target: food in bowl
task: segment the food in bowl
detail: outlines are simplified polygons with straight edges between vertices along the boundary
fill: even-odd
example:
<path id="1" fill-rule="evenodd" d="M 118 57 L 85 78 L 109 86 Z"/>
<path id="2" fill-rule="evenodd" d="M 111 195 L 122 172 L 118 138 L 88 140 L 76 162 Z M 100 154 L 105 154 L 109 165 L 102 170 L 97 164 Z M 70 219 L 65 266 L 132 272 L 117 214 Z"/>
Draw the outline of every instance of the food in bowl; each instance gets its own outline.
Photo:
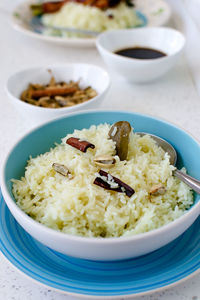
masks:
<path id="1" fill-rule="evenodd" d="M 37 221 L 49 227 L 64 233 L 86 237 L 100 237 L 107 238 L 112 237 L 129 236 L 153 230 L 171 222 L 181 216 L 193 203 L 193 194 L 189 187 L 172 175 L 174 168 L 169 161 L 169 155 L 161 149 L 149 135 L 142 136 L 135 134 L 127 121 L 116 122 L 113 126 L 106 123 L 97 126 L 93 125 L 89 129 L 76 130 L 62 139 L 62 143 L 57 145 L 49 151 L 34 158 L 29 159 L 24 176 L 19 180 L 13 179 L 13 191 L 17 204 L 24 212 Z"/>
<path id="2" fill-rule="evenodd" d="M 31 8 L 34 15 L 41 15 L 41 23 L 47 27 L 42 34 L 49 35 L 58 35 L 70 37 L 71 36 L 82 36 L 82 34 L 69 32 L 63 30 L 52 28 L 55 27 L 59 28 L 63 27 L 83 29 L 96 32 L 101 32 L 106 30 L 115 29 L 121 29 L 134 27 L 142 25 L 142 21 L 137 15 L 130 1 L 118 0 L 113 1 L 109 0 L 99 0 L 91 1 L 83 0 L 85 1 L 76 0 L 74 1 L 64 1 L 52 3 L 47 3 L 36 5 L 32 5 Z"/>
<path id="3" fill-rule="evenodd" d="M 20 99 L 25 102 L 36 106 L 50 108 L 57 108 L 68 107 L 82 103 L 91 99 L 98 95 L 96 91 L 92 87 L 88 86 L 82 89 L 79 85 L 79 81 L 74 81 L 72 80 L 68 82 L 56 82 L 54 77 L 52 76 L 49 83 L 47 84 L 29 83 L 28 88 L 21 93 Z"/>
<path id="4" fill-rule="evenodd" d="M 90 109 L 98 107 L 104 98 L 108 91 L 110 86 L 110 79 L 108 73 L 100 67 L 94 65 L 78 63 L 73 64 L 51 65 L 40 67 L 28 68 L 24 70 L 21 70 L 11 75 L 7 80 L 6 87 L 7 94 L 12 105 L 28 123 L 26 124 L 40 124 L 44 122 L 60 116 L 66 115 L 74 111 L 86 109 Z M 31 83 L 38 83 L 45 85 L 50 82 L 51 74 L 49 71 L 50 69 L 57 82 L 79 82 L 80 88 L 84 90 L 85 88 L 90 87 L 97 92 L 97 96 L 78 104 L 60 108 L 59 109 L 55 108 L 42 107 L 28 104 L 25 102 L 20 100 L 20 96 L 23 90 L 27 89 L 28 85 Z"/>

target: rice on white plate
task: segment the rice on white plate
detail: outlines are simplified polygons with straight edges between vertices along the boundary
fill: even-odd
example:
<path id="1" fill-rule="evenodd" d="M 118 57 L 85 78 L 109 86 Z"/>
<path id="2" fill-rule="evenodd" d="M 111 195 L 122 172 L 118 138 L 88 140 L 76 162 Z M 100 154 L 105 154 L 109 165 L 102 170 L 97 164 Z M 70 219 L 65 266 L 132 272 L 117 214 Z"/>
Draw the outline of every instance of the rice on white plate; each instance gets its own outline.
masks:
<path id="1" fill-rule="evenodd" d="M 47 13 L 42 16 L 42 23 L 47 26 L 65 27 L 83 29 L 100 32 L 107 30 L 114 29 L 121 29 L 135 27 L 141 25 L 141 20 L 137 17 L 136 13 L 133 8 L 128 6 L 123 2 L 115 7 L 102 10 L 94 6 L 88 6 L 73 2 L 67 2 L 58 12 L 47 14 Z M 78 34 L 72 33 L 62 30 L 46 29 L 43 34 L 50 35 L 55 35 L 59 34 L 63 36 L 78 36 Z"/>
<path id="2" fill-rule="evenodd" d="M 174 220 L 184 214 L 187 208 L 193 204 L 193 194 L 189 187 L 171 175 L 174 168 L 169 162 L 169 156 L 155 142 L 150 136 L 146 135 L 142 137 L 132 132 L 129 140 L 127 160 L 121 161 L 116 155 L 115 142 L 107 137 L 111 127 L 108 123 L 96 126 L 92 125 L 89 129 L 75 130 L 73 134 L 69 134 L 63 139 L 61 144 L 57 145 L 47 153 L 29 159 L 24 176 L 19 180 L 13 179 L 13 192 L 18 206 L 35 220 L 51 228 L 69 234 L 87 237 L 111 237 L 128 236 L 149 231 L 160 227 Z M 136 191 L 130 198 L 124 193 L 107 190 L 93 183 L 100 169 L 94 162 L 94 157 L 102 154 L 115 155 L 116 163 L 111 169 L 103 169 L 123 181 Z M 94 149 L 89 149 L 84 153 L 66 143 L 67 139 L 72 136 L 88 141 L 95 145 Z M 72 178 L 68 178 L 56 172 L 52 167 L 53 163 L 65 164 L 72 174 Z M 151 187 L 158 184 L 162 184 L 166 190 L 165 194 L 150 195 L 149 191 Z"/>

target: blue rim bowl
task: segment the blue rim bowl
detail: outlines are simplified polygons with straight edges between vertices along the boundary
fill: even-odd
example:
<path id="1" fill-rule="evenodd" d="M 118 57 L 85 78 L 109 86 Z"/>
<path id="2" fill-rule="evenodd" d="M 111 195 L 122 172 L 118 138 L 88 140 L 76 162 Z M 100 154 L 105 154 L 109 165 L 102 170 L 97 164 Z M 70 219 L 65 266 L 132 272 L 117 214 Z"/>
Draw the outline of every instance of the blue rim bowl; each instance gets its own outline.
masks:
<path id="1" fill-rule="evenodd" d="M 61 138 L 77 129 L 87 128 L 91 126 L 106 122 L 112 124 L 117 121 L 124 120 L 130 122 L 135 132 L 140 131 L 155 134 L 166 140 L 174 146 L 177 152 L 178 157 L 177 164 L 178 168 L 185 166 L 190 175 L 200 180 L 200 160 L 198 159 L 200 155 L 200 144 L 192 136 L 176 126 L 154 117 L 141 114 L 123 111 L 101 111 L 93 110 L 71 114 L 46 123 L 31 131 L 18 141 L 8 154 L 4 162 L 1 175 L 1 187 L 4 198 L 12 214 L 24 229 L 35 238 L 47 246 L 55 250 L 68 255 L 81 258 L 95 260 L 116 260 L 139 256 L 153 251 L 167 244 L 179 236 L 193 223 L 200 213 L 200 195 L 194 194 L 194 204 L 184 215 L 172 222 L 155 230 L 129 237 L 111 238 L 107 239 L 97 238 L 89 238 L 69 235 L 56 231 L 36 222 L 27 215 L 16 205 L 14 197 L 12 193 L 12 187 L 11 178 L 20 179 L 24 174 L 25 167 L 30 155 L 33 157 L 46 152 L 57 143 L 60 143 Z"/>

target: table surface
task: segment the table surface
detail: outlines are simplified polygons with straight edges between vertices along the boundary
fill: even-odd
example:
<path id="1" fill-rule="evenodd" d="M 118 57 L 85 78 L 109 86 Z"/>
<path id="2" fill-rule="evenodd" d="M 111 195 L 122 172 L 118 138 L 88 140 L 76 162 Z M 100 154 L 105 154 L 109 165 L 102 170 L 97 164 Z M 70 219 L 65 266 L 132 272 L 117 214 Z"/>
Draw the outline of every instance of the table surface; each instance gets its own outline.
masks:
<path id="1" fill-rule="evenodd" d="M 188 54 L 195 41 L 195 49 L 200 49 L 195 36 L 199 31 L 198 26 L 200 24 L 195 24 L 195 18 L 191 17 L 190 13 L 193 13 L 195 7 L 188 9 L 188 2 L 179 0 L 176 1 L 168 0 L 173 12 L 173 22 L 178 29 L 184 32 L 187 38 L 187 45 L 184 56 L 178 63 L 176 67 L 162 78 L 152 83 L 140 85 L 131 84 L 124 81 L 115 74 L 111 74 L 112 78 L 112 82 L 111 89 L 101 105 L 101 109 L 120 109 L 144 113 L 160 117 L 177 124 L 191 133 L 198 139 L 200 135 L 200 69 L 197 50 L 192 56 Z M 55 45 L 31 39 L 23 36 L 13 30 L 10 25 L 9 13 L 19 0 L 12 1 L 0 0 L 0 31 L 1 35 L 0 58 L 1 65 L 0 80 L 0 126 L 1 130 L 0 157 L 0 165 L 9 149 L 16 140 L 35 125 L 25 122 L 13 108 L 8 101 L 5 91 L 5 83 L 8 77 L 14 72 L 22 68 L 57 63 L 81 62 L 85 63 L 89 62 L 106 68 L 96 49 L 94 48 L 78 49 Z M 63 299 L 70 300 L 71 297 L 62 294 L 40 286 L 19 272 L 0 254 L 0 299 L 27 300 L 48 300 L 52 299 L 59 300 Z M 200 299 L 200 274 L 193 277 L 182 282 L 176 286 L 147 296 L 137 297 L 137 299 L 152 300 L 156 300 L 160 299 L 165 300 L 196 300 Z M 197 5 L 197 1 L 191 0 L 191 4 Z"/>

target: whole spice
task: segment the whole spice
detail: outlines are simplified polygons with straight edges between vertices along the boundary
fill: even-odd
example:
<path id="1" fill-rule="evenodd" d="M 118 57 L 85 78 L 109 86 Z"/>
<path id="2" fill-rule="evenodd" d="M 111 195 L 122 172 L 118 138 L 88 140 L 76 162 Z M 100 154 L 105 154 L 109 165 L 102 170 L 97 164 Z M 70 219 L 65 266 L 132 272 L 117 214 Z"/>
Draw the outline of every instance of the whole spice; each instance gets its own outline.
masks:
<path id="1" fill-rule="evenodd" d="M 123 192 L 129 197 L 130 197 L 136 192 L 130 186 L 123 182 L 119 179 L 106 172 L 107 171 L 100 170 L 99 173 L 100 177 L 96 177 L 93 183 L 105 189 L 110 190 L 117 192 Z"/>
<path id="2" fill-rule="evenodd" d="M 113 166 L 114 166 L 114 165 L 116 161 L 114 157 L 107 155 L 101 155 L 94 158 L 94 160 L 95 164 L 99 166 L 109 168 Z"/>
<path id="3" fill-rule="evenodd" d="M 79 86 L 79 82 L 72 81 L 66 82 L 58 82 L 56 83 L 55 79 L 52 75 L 49 83 L 45 85 L 39 84 L 34 84 L 30 83 L 27 89 L 22 92 L 20 99 L 25 102 L 30 104 L 42 107 L 51 108 L 57 108 L 68 107 L 82 103 L 91 99 L 97 96 L 97 92 L 93 88 L 89 86 L 83 89 Z M 51 70 L 47 71 L 51 74 Z"/>
<path id="4" fill-rule="evenodd" d="M 63 88 L 61 87 L 57 88 L 49 87 L 50 88 L 34 90 L 30 91 L 29 96 L 34 99 L 37 99 L 41 97 L 50 96 L 48 97 L 57 96 L 66 96 L 66 95 L 74 93 L 77 89 L 74 87 Z"/>
<path id="5" fill-rule="evenodd" d="M 70 138 L 66 140 L 66 144 L 67 144 L 83 152 L 86 152 L 88 148 L 92 148 L 93 150 L 95 147 L 96 146 L 91 143 L 90 142 L 81 140 L 78 138 L 70 137 L 72 138 Z"/>
<path id="6" fill-rule="evenodd" d="M 116 152 L 120 159 L 121 160 L 125 160 L 127 159 L 128 149 L 129 139 L 129 135 L 131 131 L 131 126 L 129 122 L 125 121 L 119 121 L 112 125 L 112 126 L 109 132 L 109 136 L 116 144 Z"/>
<path id="7" fill-rule="evenodd" d="M 151 195 L 155 195 L 155 196 L 164 194 L 166 192 L 166 188 L 161 184 L 157 184 L 157 185 L 152 186 L 149 191 L 150 196 Z"/>
<path id="8" fill-rule="evenodd" d="M 55 171 L 60 174 L 66 177 L 71 178 L 72 178 L 72 176 L 70 172 L 66 166 L 62 164 L 57 163 L 53 163 L 52 166 Z"/>

